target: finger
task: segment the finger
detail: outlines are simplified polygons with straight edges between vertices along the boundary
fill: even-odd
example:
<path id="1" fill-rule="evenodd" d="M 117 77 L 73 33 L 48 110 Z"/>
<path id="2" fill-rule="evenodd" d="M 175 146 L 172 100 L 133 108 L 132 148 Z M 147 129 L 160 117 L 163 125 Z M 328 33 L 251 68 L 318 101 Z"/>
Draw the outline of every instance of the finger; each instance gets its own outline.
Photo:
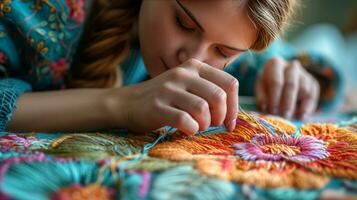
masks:
<path id="1" fill-rule="evenodd" d="M 266 98 L 264 97 L 266 96 L 263 84 L 262 78 L 261 74 L 257 79 L 255 87 L 255 91 L 256 103 L 259 108 L 264 112 L 266 112 L 267 106 Z"/>
<path id="2" fill-rule="evenodd" d="M 313 81 L 313 79 L 310 79 L 310 82 L 305 76 L 304 80 L 309 83 L 309 84 L 301 86 L 299 92 L 300 96 L 299 98 L 301 102 L 297 111 L 297 117 L 300 119 L 305 120 L 309 116 L 316 110 L 318 101 L 319 93 L 319 86 L 317 82 Z"/>
<path id="3" fill-rule="evenodd" d="M 297 100 L 299 89 L 299 78 L 300 76 L 299 63 L 295 61 L 294 61 L 290 63 L 290 65 L 285 70 L 285 74 L 283 90 L 282 98 L 281 99 L 280 114 L 287 118 L 291 118 L 292 115 L 295 111 Z M 302 82 L 301 84 L 306 84 L 306 82 Z"/>
<path id="4" fill-rule="evenodd" d="M 205 79 L 198 77 L 200 78 L 193 79 L 189 79 L 187 83 L 187 90 L 200 97 L 207 101 L 209 107 L 210 123 L 213 126 L 217 126 L 222 124 L 224 119 L 225 119 L 227 110 L 227 95 L 223 89 L 211 82 Z"/>
<path id="5" fill-rule="evenodd" d="M 190 64 L 196 67 L 192 68 L 198 71 L 199 76 L 217 85 L 222 88 L 225 92 L 227 96 L 226 97 L 226 101 L 227 109 L 226 116 L 224 122 L 229 131 L 232 131 L 235 126 L 235 120 L 237 116 L 238 112 L 238 100 L 239 84 L 238 80 L 229 74 L 223 71 L 196 60 L 192 59 Z"/>
<path id="6" fill-rule="evenodd" d="M 199 129 L 199 124 L 193 119 L 191 115 L 186 112 L 183 111 L 165 104 L 161 104 L 160 107 L 160 111 L 161 109 L 160 115 L 161 119 L 158 120 L 161 122 L 161 126 L 168 125 L 173 127 L 176 128 L 182 132 L 187 135 L 194 135 Z"/>
<path id="7" fill-rule="evenodd" d="M 282 91 L 284 80 L 284 69 L 286 62 L 279 58 L 274 58 L 270 60 L 269 60 L 265 66 L 264 68 L 263 75 L 263 79 L 265 87 L 266 92 L 267 90 L 268 107 L 269 111 L 273 114 L 277 114 L 278 110 L 278 106 L 280 102 Z"/>
<path id="8" fill-rule="evenodd" d="M 199 125 L 199 130 L 204 130 L 208 128 L 211 122 L 211 117 L 209 105 L 206 100 L 200 97 L 181 89 L 176 89 L 175 93 L 174 98 L 171 99 L 171 105 L 190 114 L 198 123 Z"/>

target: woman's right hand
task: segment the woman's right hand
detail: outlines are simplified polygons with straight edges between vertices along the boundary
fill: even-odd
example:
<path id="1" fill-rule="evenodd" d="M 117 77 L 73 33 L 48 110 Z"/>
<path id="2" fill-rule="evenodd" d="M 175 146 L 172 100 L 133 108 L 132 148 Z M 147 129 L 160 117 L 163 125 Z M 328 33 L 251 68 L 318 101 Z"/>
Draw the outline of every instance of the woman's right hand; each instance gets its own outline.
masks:
<path id="1" fill-rule="evenodd" d="M 174 127 L 188 135 L 193 135 L 199 130 L 204 130 L 211 126 L 218 126 L 224 123 L 228 130 L 232 131 L 236 125 L 235 121 L 238 111 L 238 81 L 232 76 L 225 72 L 194 59 L 190 59 L 181 65 L 165 72 L 150 80 L 136 85 L 115 89 L 111 96 L 112 102 L 120 102 L 120 106 L 116 106 L 117 109 L 112 109 L 113 115 L 118 116 L 117 120 L 127 128 L 134 131 L 143 132 L 155 130 L 166 125 Z"/>

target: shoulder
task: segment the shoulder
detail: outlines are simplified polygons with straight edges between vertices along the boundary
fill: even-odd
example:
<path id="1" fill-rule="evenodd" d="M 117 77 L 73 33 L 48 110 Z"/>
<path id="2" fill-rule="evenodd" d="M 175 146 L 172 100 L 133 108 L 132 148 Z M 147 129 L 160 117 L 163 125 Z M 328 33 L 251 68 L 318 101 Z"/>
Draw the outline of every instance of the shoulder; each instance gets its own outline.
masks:
<path id="1" fill-rule="evenodd" d="M 85 14 L 84 7 L 84 0 L 5 0 L 0 3 L 0 21 L 12 32 L 16 32 L 27 39 L 31 42 L 37 38 L 44 40 L 48 43 L 56 43 L 62 40 L 69 39 L 69 36 L 77 31 L 79 26 L 83 24 Z"/>
<path id="2" fill-rule="evenodd" d="M 85 17 L 86 16 L 85 9 L 88 6 L 85 0 L 4 0 L 0 2 L 0 22 L 3 27 L 3 34 L 6 34 L 11 40 L 14 45 L 17 52 L 22 60 L 23 64 L 28 65 L 26 71 L 33 72 L 36 76 L 34 82 L 42 84 L 44 80 L 57 84 L 61 81 L 70 64 L 81 36 Z"/>

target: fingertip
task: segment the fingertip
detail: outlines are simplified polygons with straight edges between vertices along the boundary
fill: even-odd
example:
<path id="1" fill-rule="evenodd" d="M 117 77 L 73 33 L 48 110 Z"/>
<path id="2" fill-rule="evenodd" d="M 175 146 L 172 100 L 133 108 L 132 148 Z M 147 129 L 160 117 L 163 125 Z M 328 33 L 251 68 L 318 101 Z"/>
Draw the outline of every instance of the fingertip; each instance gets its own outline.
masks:
<path id="1" fill-rule="evenodd" d="M 235 129 L 236 125 L 236 118 L 232 119 L 234 120 L 231 120 L 225 124 L 226 129 L 230 132 L 231 132 Z"/>
<path id="2" fill-rule="evenodd" d="M 310 114 L 306 113 L 302 113 L 304 114 L 300 114 L 300 118 L 299 119 L 304 122 L 308 121 L 310 117 Z"/>
<path id="3" fill-rule="evenodd" d="M 205 124 L 200 126 L 199 127 L 198 131 L 203 131 L 209 128 L 210 125 L 209 124 Z"/>
<path id="4" fill-rule="evenodd" d="M 292 115 L 293 111 L 292 113 L 290 110 L 288 110 L 284 112 L 283 115 L 285 118 L 290 119 L 291 119 Z"/>
<path id="5" fill-rule="evenodd" d="M 199 124 L 195 121 L 194 120 L 193 125 L 191 132 L 191 135 L 195 135 L 199 130 Z"/>
<path id="6" fill-rule="evenodd" d="M 196 134 L 199 130 L 199 124 L 195 121 L 193 119 L 192 123 L 188 124 L 184 127 L 178 128 L 185 136 L 192 136 Z"/>

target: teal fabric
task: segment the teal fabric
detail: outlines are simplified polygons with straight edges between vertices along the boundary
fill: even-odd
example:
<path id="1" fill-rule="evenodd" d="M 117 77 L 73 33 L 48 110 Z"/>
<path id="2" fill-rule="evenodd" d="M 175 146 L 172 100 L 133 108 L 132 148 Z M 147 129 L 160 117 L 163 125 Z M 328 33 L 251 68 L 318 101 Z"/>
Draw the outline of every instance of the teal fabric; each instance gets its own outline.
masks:
<path id="1" fill-rule="evenodd" d="M 0 97 L 1 101 L 0 108 L 0 131 L 6 130 L 6 125 L 11 118 L 18 97 L 25 92 L 61 89 L 65 89 L 64 80 L 70 68 L 80 39 L 82 35 L 85 18 L 85 12 L 91 1 L 77 0 L 72 1 L 62 0 L 34 1 L 21 1 L 10 0 L 0 2 L 1 6 L 0 13 Z M 279 54 L 287 59 L 299 59 L 299 55 L 296 50 L 288 46 L 283 41 L 277 41 L 268 49 L 260 54 L 249 52 L 244 54 L 224 70 L 239 79 L 240 83 L 240 94 L 253 96 L 256 77 L 268 59 Z M 130 56 L 121 66 L 124 74 L 123 81 L 124 85 L 136 84 L 149 79 L 138 45 L 133 45 Z M 313 71 L 318 75 L 324 76 L 320 72 L 327 68 L 333 69 L 334 77 L 329 81 L 336 95 L 322 100 L 321 106 L 334 105 L 342 91 L 341 86 L 341 79 L 336 67 L 317 53 L 313 54 L 307 53 L 308 57 L 315 67 Z"/>
<path id="2" fill-rule="evenodd" d="M 83 20 L 82 0 L 78 0 L 78 11 L 66 0 L 49 0 L 47 3 L 41 0 L 37 6 L 36 1 L 14 1 L 10 0 L 0 2 L 0 88 L 0 131 L 5 130 L 8 122 L 11 119 L 12 113 L 16 106 L 16 100 L 22 93 L 34 90 L 38 91 L 42 90 L 59 89 L 64 88 L 64 78 L 68 70 L 71 63 L 82 32 Z"/>
<path id="3" fill-rule="evenodd" d="M 8 121 L 11 119 L 13 111 L 16 107 L 16 101 L 19 96 L 23 93 L 32 90 L 31 85 L 23 81 L 15 79 L 9 78 L 5 79 L 0 80 L 0 130 L 4 130 L 7 126 Z"/>

